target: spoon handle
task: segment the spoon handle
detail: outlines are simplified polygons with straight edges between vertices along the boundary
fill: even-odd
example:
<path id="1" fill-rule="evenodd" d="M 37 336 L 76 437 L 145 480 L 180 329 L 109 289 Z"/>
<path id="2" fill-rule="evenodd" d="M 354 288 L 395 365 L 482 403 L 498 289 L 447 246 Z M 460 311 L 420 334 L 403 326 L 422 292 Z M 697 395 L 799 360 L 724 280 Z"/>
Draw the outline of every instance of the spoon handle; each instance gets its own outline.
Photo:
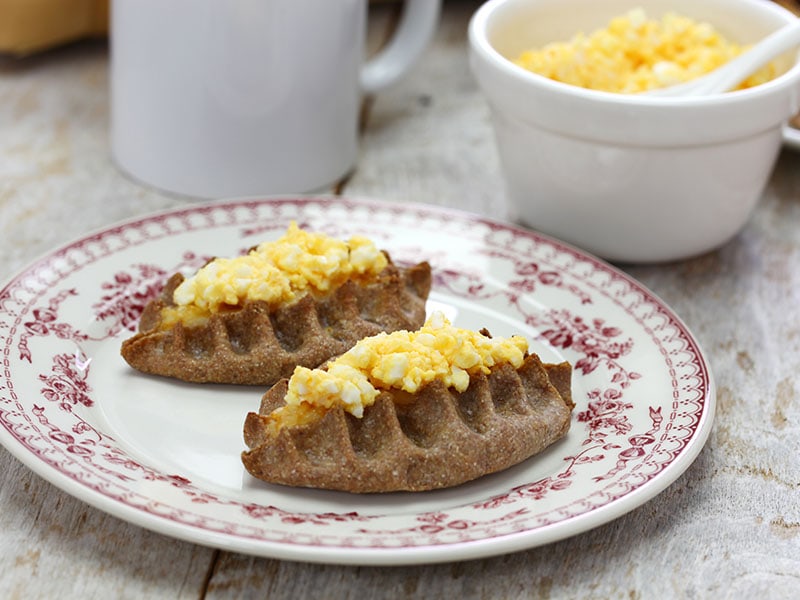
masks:
<path id="1" fill-rule="evenodd" d="M 729 91 L 776 57 L 800 43 L 800 18 L 799 20 L 774 32 L 750 49 L 717 70 L 718 77 L 710 85 L 709 90 L 705 93 L 718 93 Z"/>
<path id="2" fill-rule="evenodd" d="M 709 95 L 728 91 L 735 87 L 759 69 L 784 52 L 800 44 L 800 18 L 793 23 L 777 30 L 756 44 L 751 48 L 710 73 L 688 82 L 652 91 L 648 94 L 655 96 L 691 96 Z"/>

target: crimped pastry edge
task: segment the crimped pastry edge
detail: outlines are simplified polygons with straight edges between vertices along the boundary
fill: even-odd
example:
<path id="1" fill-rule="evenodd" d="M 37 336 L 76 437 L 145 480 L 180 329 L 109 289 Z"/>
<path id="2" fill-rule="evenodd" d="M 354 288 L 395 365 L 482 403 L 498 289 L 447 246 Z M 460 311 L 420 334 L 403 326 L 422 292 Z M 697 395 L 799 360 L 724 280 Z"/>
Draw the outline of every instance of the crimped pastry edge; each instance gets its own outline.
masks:
<path id="1" fill-rule="evenodd" d="M 271 311 L 265 302 L 245 302 L 241 309 L 212 315 L 205 326 L 190 328 L 180 323 L 169 329 L 159 330 L 160 309 L 172 305 L 172 293 L 184 278 L 178 273 L 167 281 L 161 296 L 147 304 L 140 320 L 139 332 L 122 343 L 121 354 L 130 366 L 142 372 L 197 383 L 221 383 L 251 385 L 272 385 L 282 377 L 289 377 L 297 365 L 314 368 L 351 347 L 363 337 L 401 329 L 416 329 L 424 323 L 425 305 L 431 284 L 431 267 L 426 261 L 407 268 L 398 267 L 391 261 L 376 280 L 363 284 L 348 281 L 328 295 L 320 298 L 307 295 L 290 305 Z M 230 331 L 248 329 L 248 321 L 254 330 L 245 334 L 254 338 L 244 352 L 230 341 Z M 294 347 L 299 332 L 303 332 L 299 343 Z"/>
<path id="2" fill-rule="evenodd" d="M 244 439 L 248 449 L 242 453 L 243 464 L 250 474 L 269 483 L 361 493 L 380 493 L 400 491 L 423 491 L 455 486 L 510 467 L 539 453 L 566 435 L 570 425 L 573 403 L 570 390 L 571 366 L 566 363 L 544 365 L 536 354 L 529 354 L 518 371 L 506 364 L 495 368 L 488 376 L 481 374 L 473 376 L 468 389 L 460 394 L 436 381 L 418 391 L 415 402 L 427 415 L 417 415 L 418 428 L 429 430 L 415 440 L 407 434 L 414 429 L 413 420 L 401 427 L 406 407 L 395 405 L 392 392 L 382 392 L 374 405 L 366 408 L 361 421 L 339 408 L 331 410 L 317 423 L 285 428 L 274 438 L 267 432 L 266 415 L 283 404 L 288 381 L 281 380 L 263 396 L 259 412 L 248 413 L 244 426 Z M 468 412 L 470 405 L 474 409 L 471 424 Z"/>

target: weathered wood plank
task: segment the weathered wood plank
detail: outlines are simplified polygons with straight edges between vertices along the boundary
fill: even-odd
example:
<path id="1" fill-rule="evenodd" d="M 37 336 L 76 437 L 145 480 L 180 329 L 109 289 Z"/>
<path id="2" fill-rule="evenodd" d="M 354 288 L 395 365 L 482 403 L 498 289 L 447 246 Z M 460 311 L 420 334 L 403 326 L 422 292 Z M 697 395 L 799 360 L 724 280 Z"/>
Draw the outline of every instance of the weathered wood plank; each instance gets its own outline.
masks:
<path id="1" fill-rule="evenodd" d="M 134 598 L 143 597 L 198 598 L 214 551 L 196 545 L 178 541 L 127 523 L 91 507 L 59 490 L 30 471 L 4 449 L 0 449 L 0 577 L 0 594 L 7 599 L 74 597 L 97 598 L 103 597 Z"/>
<path id="2" fill-rule="evenodd" d="M 487 106 L 480 96 L 468 66 L 466 40 L 468 19 L 481 2 L 461 0 L 445 3 L 444 15 L 436 39 L 421 61 L 402 82 L 380 94 L 374 99 L 357 169 L 345 190 L 346 194 L 409 202 L 421 202 L 465 209 L 503 219 L 509 217 Z"/>

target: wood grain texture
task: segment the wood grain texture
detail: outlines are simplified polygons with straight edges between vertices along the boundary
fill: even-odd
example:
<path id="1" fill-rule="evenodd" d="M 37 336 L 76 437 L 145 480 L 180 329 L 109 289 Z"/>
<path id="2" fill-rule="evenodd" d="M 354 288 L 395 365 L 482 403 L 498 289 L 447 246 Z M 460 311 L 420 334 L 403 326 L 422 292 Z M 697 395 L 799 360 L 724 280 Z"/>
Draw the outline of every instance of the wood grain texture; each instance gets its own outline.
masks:
<path id="1" fill-rule="evenodd" d="M 800 359 L 800 154 L 786 149 L 750 224 L 722 249 L 691 260 L 662 266 L 621 266 L 667 302 L 696 335 L 707 354 L 719 388 L 718 413 L 709 441 L 688 471 L 653 500 L 613 522 L 570 539 L 510 555 L 459 563 L 397 568 L 338 567 L 271 560 L 209 549 L 163 536 L 116 519 L 69 496 L 31 472 L 5 450 L 0 448 L 0 597 L 7 598 L 408 598 L 458 597 L 464 600 L 504 598 L 796 598 L 800 589 Z M 186 202 L 131 183 L 114 168 L 107 150 L 107 52 L 102 44 L 83 44 L 52 54 L 0 64 L 0 263 L 5 276 L 57 245 L 116 220 Z M 344 194 L 457 207 L 502 219 L 513 219 L 504 195 L 487 108 L 468 70 L 465 29 L 478 0 L 447 1 L 438 37 L 409 77 L 369 102 L 358 168 L 340 187 Z M 373 44 L 378 44 L 391 22 L 383 20 L 371 28 Z"/>

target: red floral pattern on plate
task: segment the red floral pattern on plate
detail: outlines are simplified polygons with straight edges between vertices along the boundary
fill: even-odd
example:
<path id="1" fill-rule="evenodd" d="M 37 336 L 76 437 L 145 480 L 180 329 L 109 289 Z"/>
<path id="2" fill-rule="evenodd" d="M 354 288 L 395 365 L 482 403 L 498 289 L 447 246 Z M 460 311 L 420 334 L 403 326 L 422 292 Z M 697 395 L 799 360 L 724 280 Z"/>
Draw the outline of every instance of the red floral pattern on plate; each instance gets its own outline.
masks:
<path id="1" fill-rule="evenodd" d="M 707 436 L 713 411 L 713 382 L 698 346 L 679 319 L 640 285 L 606 265 L 556 241 L 522 230 L 461 213 L 420 206 L 325 198 L 292 198 L 208 204 L 147 217 L 98 233 L 52 253 L 6 284 L 0 292 L 0 333 L 6 366 L 0 385 L 0 440 L 27 464 L 74 495 L 132 521 L 183 537 L 265 555 L 333 562 L 413 562 L 474 557 L 532 545 L 565 535 L 569 535 L 618 515 L 612 504 L 630 509 L 652 496 L 654 478 L 663 487 L 689 465 Z M 132 457 L 98 419 L 96 403 L 109 391 L 93 389 L 89 344 L 116 344 L 133 330 L 144 304 L 158 293 L 164 278 L 177 269 L 193 270 L 208 259 L 197 239 L 225 239 L 233 253 L 282 232 L 290 219 L 333 235 L 370 234 L 400 262 L 428 259 L 435 265 L 434 297 L 463 311 L 491 314 L 526 328 L 533 343 L 574 363 L 577 406 L 570 438 L 553 451 L 548 474 L 465 503 L 446 500 L 440 509 L 381 512 L 379 500 L 369 514 L 352 510 L 301 510 L 276 502 L 252 501 L 246 494 L 215 488 Z M 668 382 L 662 389 L 648 387 L 655 376 L 641 370 L 641 356 Z M 590 515 L 579 528 L 572 517 Z M 323 506 L 326 498 L 309 492 Z M 170 265 L 169 256 L 181 257 Z"/>

